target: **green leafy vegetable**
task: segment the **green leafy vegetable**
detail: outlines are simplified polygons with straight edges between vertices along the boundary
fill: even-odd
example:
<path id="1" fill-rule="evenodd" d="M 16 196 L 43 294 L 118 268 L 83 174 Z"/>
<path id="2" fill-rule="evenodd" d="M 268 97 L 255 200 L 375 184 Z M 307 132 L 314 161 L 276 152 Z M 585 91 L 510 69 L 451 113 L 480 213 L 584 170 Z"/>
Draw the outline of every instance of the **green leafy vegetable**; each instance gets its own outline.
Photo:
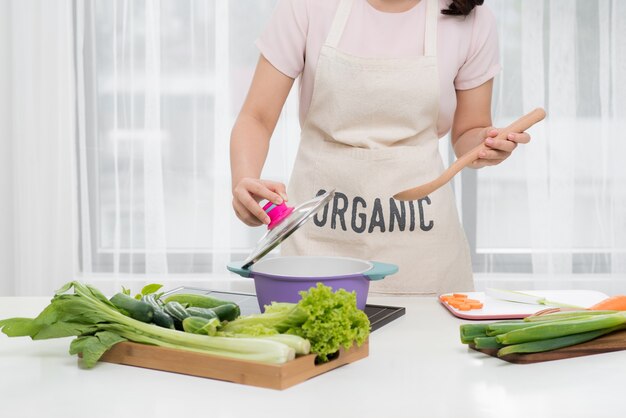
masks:
<path id="1" fill-rule="evenodd" d="M 183 331 L 195 334 L 208 335 L 216 335 L 217 331 L 217 327 L 219 326 L 220 322 L 216 317 L 210 319 L 203 317 L 193 316 L 185 318 L 182 322 Z"/>
<path id="2" fill-rule="evenodd" d="M 119 342 L 125 341 L 127 340 L 114 333 L 107 331 L 98 332 L 93 335 L 77 337 L 77 339 L 73 340 L 70 346 L 70 354 L 82 354 L 85 367 L 89 368 L 93 367 L 104 353 Z"/>
<path id="3" fill-rule="evenodd" d="M 266 307 L 265 313 L 241 317 L 231 322 L 226 323 L 220 330 L 225 335 L 241 334 L 258 335 L 270 334 L 272 330 L 276 332 L 297 335 L 311 342 L 311 352 L 316 354 L 321 361 L 327 361 L 329 355 L 338 351 L 341 347 L 348 348 L 355 343 L 360 346 L 369 336 L 370 324 L 366 314 L 356 307 L 356 294 L 340 289 L 336 292 L 319 282 L 315 287 L 306 292 L 300 292 L 301 299 L 297 304 L 287 303 L 274 303 Z"/>
<path id="4" fill-rule="evenodd" d="M 58 338 L 72 336 L 79 336 L 71 345 L 71 353 L 82 352 L 86 367 L 92 367 L 104 352 L 118 342 L 125 340 L 242 359 L 275 363 L 282 363 L 295 357 L 295 350 L 284 344 L 266 339 L 216 337 L 186 333 L 141 322 L 126 316 L 95 288 L 76 282 L 71 282 L 62 287 L 55 295 L 50 304 L 35 319 L 23 318 L 13 318 L 0 321 L 0 329 L 9 336 L 29 336 L 33 339 Z M 72 288 L 74 294 L 65 294 Z"/>
<path id="5" fill-rule="evenodd" d="M 161 284 L 149 284 L 145 286 L 144 286 L 141 291 L 141 295 L 144 296 L 150 294 L 154 294 L 164 286 Z"/>

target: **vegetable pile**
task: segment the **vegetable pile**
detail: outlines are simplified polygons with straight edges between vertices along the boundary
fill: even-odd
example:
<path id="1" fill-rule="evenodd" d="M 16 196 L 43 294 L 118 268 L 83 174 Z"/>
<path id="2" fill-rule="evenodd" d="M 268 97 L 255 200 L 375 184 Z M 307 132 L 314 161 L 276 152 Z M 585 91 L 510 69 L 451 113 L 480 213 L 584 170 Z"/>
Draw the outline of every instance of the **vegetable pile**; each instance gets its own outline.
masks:
<path id="1" fill-rule="evenodd" d="M 464 324 L 460 326 L 461 342 L 465 344 L 470 344 L 479 349 L 497 349 L 497 356 L 501 357 L 515 353 L 535 353 L 553 350 L 589 341 L 618 330 L 626 329 L 626 313 L 614 310 L 572 310 L 528 317 L 522 320 L 504 321 L 486 324 Z"/>
<path id="2" fill-rule="evenodd" d="M 85 368 L 93 367 L 105 351 L 123 340 L 247 360 L 275 363 L 283 363 L 294 358 L 296 354 L 316 353 L 320 361 L 325 361 L 342 346 L 348 348 L 354 343 L 361 345 L 369 335 L 369 321 L 366 315 L 356 308 L 356 296 L 341 289 L 335 292 L 320 283 L 309 291 L 300 293 L 302 298 L 298 304 L 275 303 L 263 314 L 241 317 L 239 308 L 236 304 L 203 295 L 173 295 L 162 301 L 158 291 L 162 285 L 148 285 L 134 299 L 126 289 L 109 300 L 95 287 L 74 281 L 68 283 L 56 292 L 50 304 L 35 318 L 11 318 L 0 321 L 0 330 L 9 337 L 28 336 L 35 340 L 76 336 L 70 346 L 70 354 L 82 353 Z"/>
<path id="3" fill-rule="evenodd" d="M 250 315 L 225 324 L 221 329 L 222 335 L 268 335 L 282 333 L 299 336 L 311 342 L 311 350 L 322 361 L 328 361 L 328 355 L 337 352 L 340 347 L 348 348 L 355 342 L 359 347 L 369 336 L 370 324 L 367 315 L 356 307 L 356 294 L 340 289 L 334 293 L 330 287 L 318 283 L 316 287 L 312 288 L 307 292 L 300 292 L 302 298 L 298 304 L 288 303 L 274 303 L 266 308 L 265 313 L 257 315 Z"/>

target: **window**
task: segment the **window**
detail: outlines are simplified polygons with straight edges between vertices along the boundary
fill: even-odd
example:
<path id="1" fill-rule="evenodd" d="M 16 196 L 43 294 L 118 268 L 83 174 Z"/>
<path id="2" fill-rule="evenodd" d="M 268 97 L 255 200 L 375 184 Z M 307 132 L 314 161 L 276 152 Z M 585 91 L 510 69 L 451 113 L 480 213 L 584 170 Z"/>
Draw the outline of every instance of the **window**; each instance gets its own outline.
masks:
<path id="1" fill-rule="evenodd" d="M 82 267 L 86 273 L 210 273 L 223 271 L 232 254 L 247 254 L 263 231 L 244 227 L 232 214 L 228 155 L 230 131 L 247 90 L 259 54 L 253 43 L 273 9 L 274 1 L 182 1 L 140 2 L 119 0 L 110 2 L 90 1 L 77 3 L 77 53 L 79 84 Z M 298 132 L 296 102 L 291 97 L 275 134 L 265 177 L 286 181 L 297 145 Z"/>
<path id="2" fill-rule="evenodd" d="M 247 254 L 263 232 L 243 225 L 232 214 L 228 154 L 230 130 L 246 93 L 259 53 L 252 44 L 270 15 L 276 0 L 235 1 L 221 0 L 166 0 L 151 2 L 95 1 L 76 2 L 76 38 L 79 109 L 82 265 L 85 273 L 221 273 L 229 260 Z M 462 219 L 473 250 L 474 268 L 477 273 L 569 274 L 626 274 L 626 169 L 619 158 L 626 154 L 626 141 L 620 140 L 626 126 L 626 4 L 613 0 L 591 2 L 562 0 L 505 0 L 489 3 L 499 22 L 503 73 L 496 79 L 494 97 L 494 124 L 504 126 L 535 106 L 545 107 L 550 118 L 531 130 L 532 145 L 519 147 L 506 163 L 477 171 L 467 170 L 454 183 Z M 299 135 L 296 91 L 294 87 L 275 133 L 264 177 L 286 182 L 295 156 Z M 449 161 L 451 148 L 442 142 L 442 155 Z"/>

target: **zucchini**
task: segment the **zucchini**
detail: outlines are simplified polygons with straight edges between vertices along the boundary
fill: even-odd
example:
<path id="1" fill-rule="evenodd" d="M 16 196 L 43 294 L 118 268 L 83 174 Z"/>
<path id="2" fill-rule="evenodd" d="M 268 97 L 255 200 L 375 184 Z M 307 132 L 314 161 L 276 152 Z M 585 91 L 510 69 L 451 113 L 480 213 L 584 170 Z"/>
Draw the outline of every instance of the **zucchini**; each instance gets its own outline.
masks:
<path id="1" fill-rule="evenodd" d="M 181 304 L 185 304 L 189 307 L 210 308 L 215 308 L 215 307 L 227 304 L 233 304 L 233 302 L 221 300 L 207 295 L 195 294 L 176 294 L 166 298 L 164 302 L 167 304 L 169 302 L 177 302 Z"/>
<path id="2" fill-rule="evenodd" d="M 212 308 L 211 310 L 215 312 L 220 320 L 221 321 L 232 321 L 236 319 L 236 318 L 240 316 L 240 309 L 238 305 L 233 303 L 229 303 Z"/>
<path id="3" fill-rule="evenodd" d="M 182 322 L 186 318 L 190 316 L 190 315 L 182 305 L 177 302 L 173 301 L 171 302 L 167 302 L 164 307 L 165 312 L 174 318 Z"/>
<path id="4" fill-rule="evenodd" d="M 163 304 L 158 301 L 155 296 L 154 294 L 150 294 L 142 296 L 141 301 L 142 301 L 149 304 L 155 309 L 163 309 Z"/>
<path id="5" fill-rule="evenodd" d="M 164 311 L 162 305 L 158 302 L 153 294 L 149 294 L 142 297 L 142 301 L 149 304 L 153 307 L 153 317 L 152 322 L 157 325 L 162 327 L 171 329 L 175 329 L 174 321 L 172 317 Z"/>
<path id="6" fill-rule="evenodd" d="M 193 317 L 200 317 L 208 319 L 213 319 L 215 318 L 220 319 L 217 314 L 213 309 L 205 308 L 194 307 L 190 307 L 186 309 L 186 310 L 189 315 Z"/>
<path id="7" fill-rule="evenodd" d="M 149 304 L 133 298 L 123 293 L 117 293 L 109 300 L 113 305 L 126 313 L 132 318 L 142 322 L 151 323 L 154 315 L 153 307 Z"/>
<path id="8" fill-rule="evenodd" d="M 190 316 L 186 311 L 186 309 L 179 303 L 175 301 L 170 301 L 172 302 L 167 302 L 164 306 L 164 311 L 173 318 L 175 329 L 179 330 L 183 330 L 183 326 L 182 324 L 183 320 Z"/>

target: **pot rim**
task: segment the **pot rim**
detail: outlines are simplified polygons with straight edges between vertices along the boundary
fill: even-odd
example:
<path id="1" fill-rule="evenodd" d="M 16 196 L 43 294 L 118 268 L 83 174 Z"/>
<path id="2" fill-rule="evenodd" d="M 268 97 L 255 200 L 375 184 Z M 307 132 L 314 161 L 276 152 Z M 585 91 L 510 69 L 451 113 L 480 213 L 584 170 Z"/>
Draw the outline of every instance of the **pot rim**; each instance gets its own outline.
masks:
<path id="1" fill-rule="evenodd" d="M 358 277 L 362 277 L 366 280 L 365 273 L 371 270 L 375 265 L 370 261 L 351 257 L 331 256 L 279 256 L 261 260 L 249 267 L 250 276 L 255 278 L 260 276 L 269 277 L 276 279 L 291 280 L 298 279 L 300 281 L 332 280 L 346 279 Z M 272 261 L 278 259 L 282 260 L 287 259 L 319 259 L 340 260 L 363 263 L 365 268 L 353 272 L 334 275 L 302 275 L 282 274 L 268 273 L 256 270 L 255 268 L 261 266 L 262 268 L 264 263 L 271 263 Z"/>

